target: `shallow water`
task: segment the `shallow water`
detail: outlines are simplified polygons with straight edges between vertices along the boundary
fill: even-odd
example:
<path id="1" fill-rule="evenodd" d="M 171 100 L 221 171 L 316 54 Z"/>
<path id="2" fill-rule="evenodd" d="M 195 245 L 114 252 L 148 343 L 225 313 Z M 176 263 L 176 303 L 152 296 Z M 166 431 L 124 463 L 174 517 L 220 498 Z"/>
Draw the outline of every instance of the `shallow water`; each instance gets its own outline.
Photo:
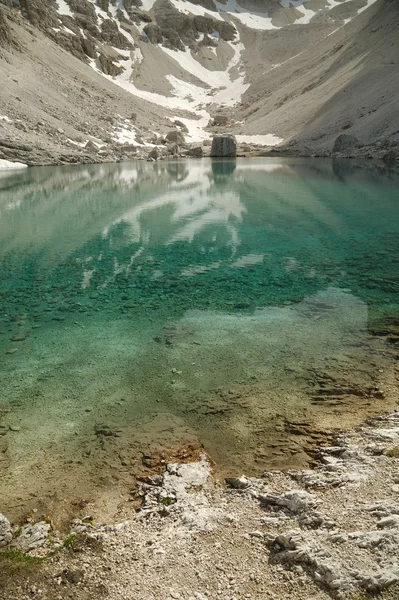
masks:
<path id="1" fill-rule="evenodd" d="M 6 498 L 11 508 L 24 506 L 24 496 L 65 498 L 73 491 L 91 499 L 95 488 L 126 483 L 153 449 L 201 441 L 223 471 L 262 470 L 271 466 L 302 465 L 303 451 L 283 426 L 286 419 L 304 419 L 317 412 L 319 423 L 359 413 L 375 405 L 382 410 L 394 383 L 392 344 L 375 331 L 398 316 L 398 203 L 399 181 L 389 172 L 355 168 L 350 161 L 249 159 L 233 161 L 192 161 L 40 168 L 0 177 L 0 361 L 2 377 L 0 401 L 0 497 Z"/>

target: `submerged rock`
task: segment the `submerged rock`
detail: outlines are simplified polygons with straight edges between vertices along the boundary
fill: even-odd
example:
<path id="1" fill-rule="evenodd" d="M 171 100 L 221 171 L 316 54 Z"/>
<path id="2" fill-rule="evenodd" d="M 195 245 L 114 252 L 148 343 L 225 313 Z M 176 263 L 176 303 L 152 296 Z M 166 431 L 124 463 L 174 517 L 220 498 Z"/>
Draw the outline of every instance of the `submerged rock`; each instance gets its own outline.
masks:
<path id="1" fill-rule="evenodd" d="M 235 157 L 237 152 L 237 145 L 235 137 L 231 134 L 225 134 L 221 135 L 217 135 L 213 137 L 211 151 L 211 157 Z"/>

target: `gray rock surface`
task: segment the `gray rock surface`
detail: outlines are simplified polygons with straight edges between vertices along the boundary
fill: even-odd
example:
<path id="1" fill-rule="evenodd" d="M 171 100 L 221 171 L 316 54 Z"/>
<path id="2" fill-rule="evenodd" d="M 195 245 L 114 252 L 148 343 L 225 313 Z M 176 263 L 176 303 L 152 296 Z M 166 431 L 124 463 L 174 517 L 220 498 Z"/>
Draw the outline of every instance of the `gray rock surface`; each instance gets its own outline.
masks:
<path id="1" fill-rule="evenodd" d="M 180 131 L 176 130 L 172 130 L 166 133 L 165 140 L 169 143 L 175 143 L 179 145 L 180 146 L 185 144 L 185 139 L 184 134 Z"/>
<path id="2" fill-rule="evenodd" d="M 198 145 L 197 145 L 189 148 L 186 152 L 186 156 L 194 157 L 197 158 L 201 158 L 203 155 L 203 150 L 202 146 Z"/>
<path id="3" fill-rule="evenodd" d="M 0 547 L 2 547 L 6 546 L 11 542 L 12 538 L 12 532 L 10 524 L 8 520 L 4 515 L 0 513 Z"/>
<path id="4" fill-rule="evenodd" d="M 13 540 L 12 546 L 26 552 L 35 549 L 42 547 L 46 544 L 51 528 L 50 524 L 43 522 L 37 522 L 39 523 L 25 525 L 22 529 L 20 534 Z"/>
<path id="5" fill-rule="evenodd" d="M 344 151 L 357 146 L 361 143 L 359 141 L 355 136 L 347 134 L 340 134 L 336 139 L 333 146 L 332 151 L 335 153 Z"/>
<path id="6" fill-rule="evenodd" d="M 225 134 L 221 135 L 215 135 L 212 140 L 211 157 L 235 157 L 237 153 L 237 145 L 236 140 L 234 135 L 230 134 Z"/>

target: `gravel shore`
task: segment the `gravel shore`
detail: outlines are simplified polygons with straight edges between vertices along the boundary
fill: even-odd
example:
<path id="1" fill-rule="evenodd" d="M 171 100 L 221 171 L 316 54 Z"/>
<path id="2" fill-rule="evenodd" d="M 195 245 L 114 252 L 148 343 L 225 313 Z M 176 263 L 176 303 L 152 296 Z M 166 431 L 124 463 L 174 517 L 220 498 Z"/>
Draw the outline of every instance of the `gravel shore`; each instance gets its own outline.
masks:
<path id="1" fill-rule="evenodd" d="M 338 435 L 331 446 L 320 449 L 320 466 L 312 470 L 264 473 L 261 479 L 244 477 L 228 479 L 226 485 L 213 477 L 210 462 L 205 454 L 197 461 L 184 464 L 169 464 L 163 474 L 142 481 L 140 493 L 141 505 L 129 520 L 113 525 L 102 525 L 94 522 L 90 514 L 72 522 L 70 535 L 63 539 L 47 524 L 27 524 L 22 530 L 8 529 L 13 539 L 1 555 L 0 598 L 6 600 L 24 600 L 33 596 L 49 600 L 105 598 L 116 600 L 247 600 L 274 599 L 360 599 L 376 593 L 384 600 L 394 600 L 399 595 L 399 409 L 390 414 L 372 419 L 351 433 Z M 20 551 L 32 558 L 21 560 Z M 3 522 L 3 544 L 7 524 Z M 34 557 L 45 557 L 37 563 Z"/>

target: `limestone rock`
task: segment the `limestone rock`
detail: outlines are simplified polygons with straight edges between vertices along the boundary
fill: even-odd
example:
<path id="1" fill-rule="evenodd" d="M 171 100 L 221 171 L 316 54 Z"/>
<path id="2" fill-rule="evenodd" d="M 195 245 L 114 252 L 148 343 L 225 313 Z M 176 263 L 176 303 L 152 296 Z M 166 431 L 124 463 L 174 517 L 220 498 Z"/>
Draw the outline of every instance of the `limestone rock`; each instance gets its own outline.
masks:
<path id="1" fill-rule="evenodd" d="M 334 152 L 341 152 L 349 149 L 359 145 L 359 140 L 355 136 L 347 134 L 340 134 L 336 139 L 334 143 L 332 151 Z"/>
<path id="2" fill-rule="evenodd" d="M 159 151 L 156 147 L 152 149 L 151 150 L 148 155 L 148 158 L 153 158 L 151 159 L 157 160 L 159 158 L 160 154 L 159 155 Z"/>
<path id="3" fill-rule="evenodd" d="M 90 140 L 86 143 L 85 147 L 85 151 L 86 150 L 90 152 L 98 152 L 98 147 Z"/>
<path id="4" fill-rule="evenodd" d="M 174 143 L 172 143 L 167 145 L 167 153 L 170 155 L 175 156 L 179 154 L 179 148 L 178 144 Z"/>
<path id="5" fill-rule="evenodd" d="M 186 153 L 187 156 L 201 158 L 203 155 L 203 150 L 202 146 L 194 146 L 190 148 L 189 148 Z"/>
<path id="6" fill-rule="evenodd" d="M 107 56 L 101 52 L 98 57 L 102 69 L 104 73 L 113 77 L 117 76 L 123 72 L 124 68 L 115 64 L 112 59 Z"/>
<path id="7" fill-rule="evenodd" d="M 11 542 L 12 538 L 12 532 L 10 524 L 8 520 L 5 516 L 0 513 L 0 547 L 2 547 L 6 546 Z"/>
<path id="8" fill-rule="evenodd" d="M 165 139 L 167 142 L 171 143 L 175 143 L 179 145 L 183 145 L 185 144 L 185 140 L 184 136 L 182 132 L 177 130 L 171 130 L 166 134 Z"/>
<path id="9" fill-rule="evenodd" d="M 29 524 L 23 527 L 21 533 L 14 541 L 12 545 L 17 548 L 23 551 L 28 551 L 44 546 L 48 538 L 51 527 L 48 523 L 43 522 L 39 522 L 35 524 Z"/>
<path id="10" fill-rule="evenodd" d="M 228 121 L 228 119 L 227 115 L 217 114 L 216 114 L 213 120 L 213 121 L 212 125 L 217 126 L 223 126 L 227 125 Z"/>
<path id="11" fill-rule="evenodd" d="M 187 127 L 184 123 L 179 120 L 175 120 L 174 123 L 175 125 L 181 129 L 184 133 L 188 133 L 189 131 Z"/>
<path id="12" fill-rule="evenodd" d="M 259 496 L 260 500 L 265 504 L 269 504 L 279 506 L 287 509 L 294 514 L 298 514 L 303 512 L 310 508 L 313 508 L 317 502 L 315 497 L 311 494 L 303 490 L 294 490 L 286 492 L 279 495 L 273 494 L 267 494 Z"/>
<path id="13" fill-rule="evenodd" d="M 235 489 L 247 489 L 250 485 L 250 480 L 246 477 L 243 475 L 240 477 L 234 477 L 228 478 L 226 479 L 226 483 L 231 487 Z"/>
<path id="14" fill-rule="evenodd" d="M 215 135 L 212 141 L 211 154 L 209 154 L 213 157 L 235 157 L 237 152 L 237 145 L 235 137 L 231 134 Z"/>

